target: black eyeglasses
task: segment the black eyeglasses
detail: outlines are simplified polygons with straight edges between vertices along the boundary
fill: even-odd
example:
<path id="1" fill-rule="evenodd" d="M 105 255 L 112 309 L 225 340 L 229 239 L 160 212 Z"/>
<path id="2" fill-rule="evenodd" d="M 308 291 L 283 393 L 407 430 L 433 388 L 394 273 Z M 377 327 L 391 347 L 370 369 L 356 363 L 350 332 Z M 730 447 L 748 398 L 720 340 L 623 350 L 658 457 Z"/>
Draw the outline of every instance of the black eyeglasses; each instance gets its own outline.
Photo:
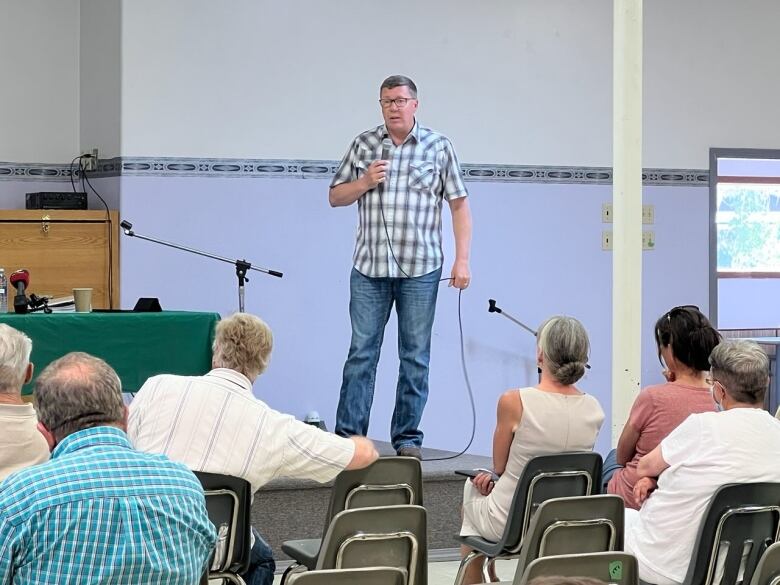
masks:
<path id="1" fill-rule="evenodd" d="M 387 109 L 393 104 L 400 109 L 405 107 L 409 101 L 416 99 L 417 98 L 396 98 L 394 99 L 380 99 L 379 102 L 382 108 Z"/>
<path id="2" fill-rule="evenodd" d="M 671 317 L 675 314 L 689 310 L 691 310 L 699 312 L 700 310 L 698 306 L 694 305 L 684 305 L 678 306 L 673 308 L 666 314 L 667 322 L 671 322 Z"/>

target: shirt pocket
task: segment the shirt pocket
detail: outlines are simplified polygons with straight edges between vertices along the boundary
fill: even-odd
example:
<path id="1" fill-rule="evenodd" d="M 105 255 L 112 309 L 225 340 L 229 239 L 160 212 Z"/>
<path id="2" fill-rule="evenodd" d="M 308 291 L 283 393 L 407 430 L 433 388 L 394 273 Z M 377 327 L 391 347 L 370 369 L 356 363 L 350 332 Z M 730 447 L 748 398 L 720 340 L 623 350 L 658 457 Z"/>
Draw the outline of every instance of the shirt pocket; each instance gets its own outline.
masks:
<path id="1" fill-rule="evenodd" d="M 428 161 L 423 161 L 410 163 L 409 188 L 417 190 L 429 190 L 432 188 L 435 176 L 435 163 Z"/>

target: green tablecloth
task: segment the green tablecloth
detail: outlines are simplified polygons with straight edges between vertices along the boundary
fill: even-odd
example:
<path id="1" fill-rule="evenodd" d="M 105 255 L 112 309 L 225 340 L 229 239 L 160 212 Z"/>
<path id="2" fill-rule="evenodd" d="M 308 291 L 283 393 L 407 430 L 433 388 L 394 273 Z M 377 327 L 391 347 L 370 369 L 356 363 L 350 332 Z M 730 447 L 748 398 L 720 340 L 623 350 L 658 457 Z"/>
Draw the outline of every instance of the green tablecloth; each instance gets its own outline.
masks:
<path id="1" fill-rule="evenodd" d="M 122 381 L 124 392 L 136 392 L 149 376 L 164 373 L 187 375 L 201 375 L 211 370 L 211 344 L 219 315 L 215 313 L 183 312 L 166 311 L 155 313 L 36 313 L 24 315 L 0 314 L 0 321 L 26 333 L 33 341 L 32 361 L 37 374 L 52 361 L 71 351 L 83 351 L 104 359 L 116 370 Z M 32 382 L 24 387 L 23 394 L 31 394 L 34 386 Z"/>

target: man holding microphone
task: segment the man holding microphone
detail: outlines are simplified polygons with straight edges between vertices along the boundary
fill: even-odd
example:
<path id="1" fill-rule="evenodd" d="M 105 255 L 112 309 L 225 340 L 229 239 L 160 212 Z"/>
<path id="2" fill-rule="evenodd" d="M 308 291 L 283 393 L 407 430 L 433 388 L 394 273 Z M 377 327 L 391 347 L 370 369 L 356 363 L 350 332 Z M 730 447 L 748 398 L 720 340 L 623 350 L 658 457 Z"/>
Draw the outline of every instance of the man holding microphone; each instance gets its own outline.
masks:
<path id="1" fill-rule="evenodd" d="M 330 184 L 329 201 L 332 206 L 347 206 L 357 201 L 359 221 L 350 282 L 350 312 L 352 335 L 348 357 L 345 363 L 335 433 L 345 436 L 366 435 L 384 329 L 394 303 L 398 318 L 398 341 L 400 365 L 391 430 L 392 445 L 398 454 L 420 458 L 423 434 L 418 428 L 427 399 L 431 333 L 443 261 L 441 219 L 442 202 L 447 200 L 452 214 L 456 254 L 448 285 L 464 290 L 470 283 L 469 252 L 472 232 L 471 215 L 458 161 L 449 138 L 417 124 L 415 116 L 418 105 L 416 85 L 407 76 L 390 76 L 381 83 L 379 101 L 385 123 L 355 137 Z"/>

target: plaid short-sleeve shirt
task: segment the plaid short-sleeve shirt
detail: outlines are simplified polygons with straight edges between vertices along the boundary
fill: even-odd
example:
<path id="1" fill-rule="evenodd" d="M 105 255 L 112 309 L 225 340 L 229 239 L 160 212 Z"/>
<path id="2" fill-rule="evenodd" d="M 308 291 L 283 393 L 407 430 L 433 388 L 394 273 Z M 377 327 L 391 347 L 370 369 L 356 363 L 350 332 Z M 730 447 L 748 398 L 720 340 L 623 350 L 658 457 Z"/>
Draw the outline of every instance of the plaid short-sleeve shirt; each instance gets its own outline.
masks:
<path id="1" fill-rule="evenodd" d="M 153 583 L 163 585 L 190 585 L 199 581 L 216 539 L 216 532 L 207 515 L 202 487 L 196 477 L 185 466 L 158 455 L 143 454 L 133 450 L 124 432 L 114 427 L 101 426 L 79 431 L 68 436 L 56 447 L 49 462 L 26 468 L 8 477 L 0 486 L 0 585 Z"/>
<path id="2" fill-rule="evenodd" d="M 392 147 L 389 152 L 390 163 L 383 193 L 379 188 L 371 189 L 358 199 L 358 223 L 356 243 L 353 259 L 355 268 L 366 277 L 384 277 L 421 276 L 439 268 L 443 262 L 441 216 L 442 202 L 467 196 L 456 154 L 448 138 L 416 123 L 402 144 Z M 330 187 L 360 179 L 372 162 L 381 158 L 383 140 L 389 136 L 385 126 L 381 125 L 358 136 L 353 140 L 334 177 Z M 393 258 L 393 252 L 400 266 L 401 271 Z"/>

